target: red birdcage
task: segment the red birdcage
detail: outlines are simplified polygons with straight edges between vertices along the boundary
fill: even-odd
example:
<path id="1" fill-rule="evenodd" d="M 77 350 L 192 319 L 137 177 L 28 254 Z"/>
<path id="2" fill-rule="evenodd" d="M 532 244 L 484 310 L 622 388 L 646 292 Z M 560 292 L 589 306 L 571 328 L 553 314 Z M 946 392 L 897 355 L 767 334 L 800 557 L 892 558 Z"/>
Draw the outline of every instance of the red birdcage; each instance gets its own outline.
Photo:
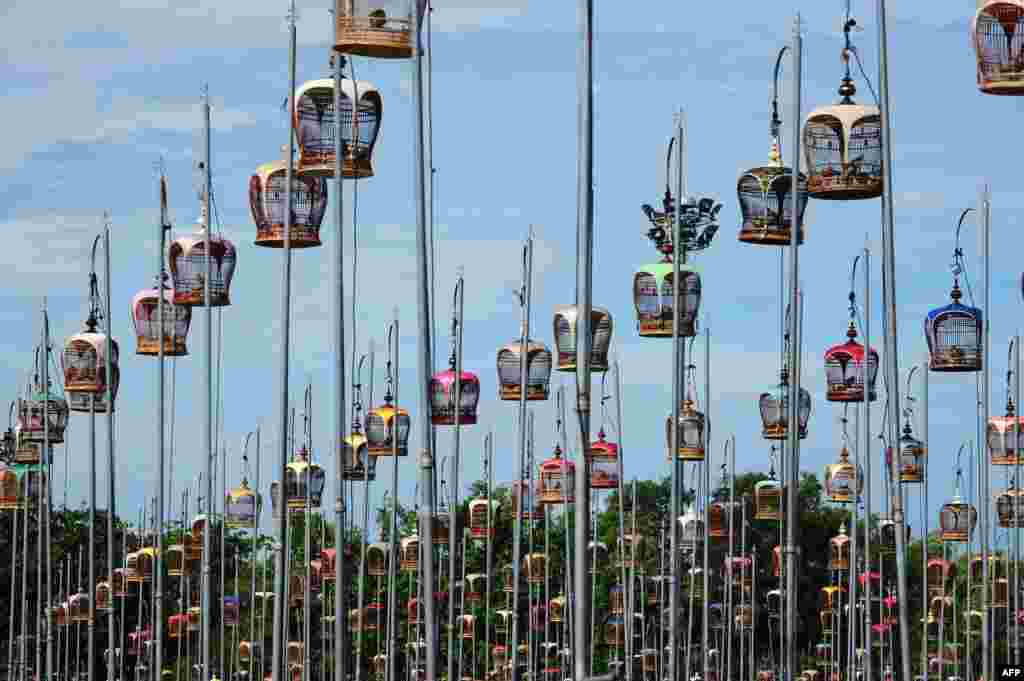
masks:
<path id="1" fill-rule="evenodd" d="M 539 504 L 564 504 L 575 503 L 575 464 L 562 458 L 562 452 L 560 446 L 556 444 L 552 458 L 541 463 L 539 469 L 539 487 L 537 500 Z"/>
<path id="2" fill-rule="evenodd" d="M 194 307 L 204 307 L 207 287 L 209 291 L 209 303 L 211 307 L 230 306 L 230 288 L 236 265 L 237 255 L 234 245 L 227 239 L 208 232 L 206 211 L 204 207 L 198 223 L 199 230 L 194 234 L 177 238 L 171 243 L 168 254 L 169 266 L 174 293 L 173 301 L 175 305 Z M 206 278 L 207 260 L 206 247 L 207 237 L 209 241 L 210 279 L 207 286 Z"/>
<path id="3" fill-rule="evenodd" d="M 170 357 L 188 355 L 186 342 L 191 320 L 191 307 L 183 305 L 174 305 L 174 294 L 166 282 L 167 276 L 164 272 L 158 279 L 158 286 L 162 292 L 163 306 L 159 304 L 160 296 L 156 287 L 140 291 L 132 298 L 130 310 L 136 334 L 136 355 L 158 356 L 162 343 L 164 355 Z M 161 312 L 163 316 L 161 330 Z"/>

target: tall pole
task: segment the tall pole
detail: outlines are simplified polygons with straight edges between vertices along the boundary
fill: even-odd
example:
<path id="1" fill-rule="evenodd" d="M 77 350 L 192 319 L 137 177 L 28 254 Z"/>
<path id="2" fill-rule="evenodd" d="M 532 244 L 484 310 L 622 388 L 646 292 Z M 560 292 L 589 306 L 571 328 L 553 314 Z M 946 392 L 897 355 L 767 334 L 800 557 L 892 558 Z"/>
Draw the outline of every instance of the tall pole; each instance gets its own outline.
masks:
<path id="1" fill-rule="evenodd" d="M 706 323 L 705 333 L 704 400 L 706 415 L 704 433 L 704 443 L 705 459 L 703 467 L 703 480 L 704 494 L 702 498 L 703 506 L 703 520 L 705 531 L 710 527 L 709 518 L 710 480 L 710 461 L 708 457 L 711 451 L 710 387 L 710 353 L 711 331 L 710 323 Z M 702 679 L 709 679 L 710 659 L 707 653 L 714 645 L 709 639 L 710 634 L 709 619 L 709 603 L 706 595 L 711 593 L 709 579 L 709 543 L 706 537 L 703 546 L 703 591 L 705 597 L 702 601 L 702 657 L 704 661 L 702 669 Z M 732 529 L 734 508 L 730 503 L 730 522 L 729 555 L 732 551 Z M 730 602 L 732 594 L 732 586 L 726 586 L 729 590 Z M 740 624 L 740 636 L 743 637 L 742 620 Z M 727 613 L 731 623 L 733 613 Z"/>
<path id="2" fill-rule="evenodd" d="M 462 380 L 462 327 L 464 303 L 463 286 L 463 277 L 459 275 L 456 287 L 456 319 L 454 345 L 455 364 L 454 411 L 454 433 L 452 473 L 451 502 L 449 506 L 449 571 L 448 584 L 451 591 L 456 581 L 456 559 L 459 545 L 458 536 L 457 508 L 459 501 L 459 472 L 461 464 L 460 451 Z M 449 596 L 448 656 L 448 679 L 452 680 L 456 678 L 455 632 L 456 626 L 455 613 L 456 599 Z M 463 541 L 463 553 L 466 545 Z"/>
<path id="3" fill-rule="evenodd" d="M 795 191 L 800 173 L 800 160 L 801 142 L 800 138 L 802 62 L 801 18 L 797 13 L 792 28 L 793 76 L 792 80 L 793 138 L 791 146 L 792 162 L 792 235 L 790 241 L 789 295 L 790 303 L 790 365 L 792 372 L 788 387 L 787 435 L 789 460 L 786 469 L 787 478 L 786 509 L 785 580 L 786 584 L 785 601 L 787 634 L 786 645 L 787 674 L 794 677 L 797 666 L 796 633 L 797 609 L 796 610 L 798 560 L 796 542 L 799 467 L 800 463 L 799 408 L 801 377 L 799 359 L 801 342 L 798 333 L 801 315 L 798 287 L 799 267 L 799 245 L 800 223 L 799 192 Z"/>
<path id="4" fill-rule="evenodd" d="M 577 14 L 580 36 L 577 54 L 578 138 L 577 184 L 576 351 L 577 408 L 579 423 L 579 453 L 575 477 L 575 551 L 574 574 L 575 591 L 574 612 L 575 675 L 576 681 L 584 681 L 589 674 L 585 651 L 590 649 L 591 624 L 590 599 L 586 598 L 590 556 L 588 551 L 590 495 L 590 463 L 587 455 L 590 434 L 591 351 L 593 203 L 593 121 L 592 42 L 593 0 L 579 0 Z"/>
<path id="5" fill-rule="evenodd" d="M 160 223 L 158 227 L 159 237 L 157 289 L 157 317 L 160 339 L 158 350 L 157 393 L 157 454 L 158 474 L 156 555 L 153 562 L 155 587 L 154 602 L 154 635 L 155 657 L 154 667 L 159 681 L 162 665 L 163 616 L 162 612 L 163 584 L 163 571 L 162 562 L 164 554 L 162 528 L 164 515 L 165 469 L 164 432 L 165 362 L 164 257 L 166 231 L 170 228 L 167 212 L 166 179 L 161 175 L 160 184 Z"/>
<path id="6" fill-rule="evenodd" d="M 862 438 L 866 477 L 865 494 L 864 531 L 864 555 L 865 575 L 863 593 L 865 605 L 864 631 L 865 665 L 865 679 L 873 679 L 872 641 L 871 614 L 873 591 L 873 580 L 871 576 L 871 542 L 870 525 L 873 509 L 872 496 L 873 480 L 870 426 L 869 364 L 870 352 L 870 271 L 871 267 L 870 250 L 866 243 L 864 249 L 863 288 L 865 361 L 862 367 L 862 377 L 864 393 L 861 418 L 858 424 L 858 439 Z M 857 566 L 855 562 L 850 568 L 852 573 L 856 574 Z M 859 460 L 855 475 L 860 477 Z M 893 447 L 898 447 L 898 441 L 890 441 Z M 856 535 L 856 525 L 852 531 Z"/>
<path id="7" fill-rule="evenodd" d="M 1014 537 L 1014 555 L 1011 563 L 1014 571 L 1012 592 L 1014 596 L 1014 612 L 1019 612 L 1021 608 L 1020 573 L 1020 534 L 1021 524 L 1020 520 L 1022 516 L 1021 499 L 1019 495 L 1013 499 L 1015 520 Z M 1020 351 L 1021 337 L 1019 333 L 1015 336 L 1013 362 L 1015 403 L 1020 410 L 1021 389 L 1020 372 L 1021 368 Z M 1015 642 L 1014 651 L 1014 664 L 1021 665 L 1021 621 L 1020 617 L 1014 617 L 1013 625 L 1014 629 L 1013 638 Z M 1015 468 L 1014 481 L 1018 490 L 1022 488 L 1020 473 L 1021 469 L 1021 456 L 1019 452 L 1015 458 Z M 1014 426 L 1014 432 L 1019 438 L 1020 426 L 1020 420 L 1018 416 Z"/>
<path id="8" fill-rule="evenodd" d="M 95 545 L 96 505 L 96 444 L 95 421 L 95 393 L 89 393 L 90 413 L 89 439 L 90 443 L 89 516 L 89 546 L 91 550 Z M 88 644 L 87 661 L 88 665 L 87 674 L 88 681 L 94 681 L 95 652 L 95 561 L 91 555 L 88 564 L 88 587 L 87 592 L 89 600 L 89 619 L 87 623 L 87 640 Z M 27 681 L 24 677 L 24 664 L 22 670 L 22 681 Z M 27 508 L 26 504 L 25 522 L 27 527 Z M 22 603 L 27 602 L 23 591 Z M 22 629 L 23 635 L 25 630 L 23 625 Z"/>
<path id="9" fill-rule="evenodd" d="M 414 136 L 415 158 L 415 186 L 417 269 L 417 291 L 419 371 L 416 406 L 419 413 L 421 451 L 419 461 L 422 501 L 419 512 L 419 535 L 423 553 L 423 581 L 430 589 L 434 583 L 434 562 L 432 524 L 435 508 L 434 465 L 432 446 L 433 429 L 430 418 L 431 408 L 429 389 L 432 366 L 432 329 L 430 272 L 427 233 L 428 209 L 424 162 L 425 154 L 424 89 L 422 68 L 423 58 L 420 29 L 422 7 L 418 0 L 413 3 L 415 13 L 412 29 L 414 33 L 413 67 L 415 111 Z M 436 605 L 433 598 L 425 598 L 426 681 L 437 681 L 436 667 L 438 652 L 437 623 L 435 617 Z"/>
<path id="10" fill-rule="evenodd" d="M 53 605 L 52 567 L 51 532 L 52 492 L 51 484 L 52 474 L 52 457 L 49 427 L 50 401 L 48 364 L 50 355 L 50 342 L 48 314 L 44 297 L 43 312 L 43 350 L 42 383 L 45 402 L 44 419 L 43 468 L 46 472 L 45 485 L 45 527 L 46 535 L 45 542 L 47 547 L 45 555 L 46 585 L 45 598 L 46 608 L 44 612 L 46 616 L 45 620 L 47 641 L 46 658 L 46 670 L 51 680 L 55 674 L 54 663 L 54 629 L 57 621 L 49 614 Z"/>
<path id="11" fill-rule="evenodd" d="M 346 514 L 343 475 L 344 435 L 347 426 L 345 392 L 344 265 L 343 163 L 344 149 L 342 134 L 342 74 L 344 59 L 341 53 L 335 53 L 334 58 L 334 104 L 336 131 L 334 142 L 335 220 L 337 233 L 332 246 L 332 256 L 335 300 L 332 306 L 332 332 L 335 357 L 333 383 L 335 407 L 332 411 L 332 428 L 336 466 L 335 541 L 335 598 L 334 627 L 335 681 L 346 681 L 348 674 L 348 653 L 346 620 L 347 564 L 344 554 L 344 531 Z M 368 468 L 364 468 L 364 484 L 368 485 Z M 353 118 L 358 120 L 354 108 Z"/>
<path id="12" fill-rule="evenodd" d="M 986 182 L 979 190 L 979 211 L 981 218 L 981 234 L 983 254 L 983 366 L 981 403 L 982 415 L 981 425 L 983 434 L 988 424 L 990 406 L 991 380 L 990 363 L 990 335 L 991 317 L 990 310 L 990 216 L 991 204 L 989 187 Z M 981 542 L 983 591 L 982 604 L 982 638 L 983 678 L 991 679 L 990 638 L 990 628 L 991 616 L 989 605 L 991 598 L 989 555 L 989 524 L 990 492 L 989 467 L 983 448 L 979 447 L 979 460 L 981 493 L 980 506 Z"/>
<path id="13" fill-rule="evenodd" d="M 929 482 L 929 476 L 928 472 L 930 455 L 929 450 L 930 443 L 929 436 L 929 359 L 926 354 L 922 363 L 922 389 L 923 393 L 922 410 L 922 441 L 924 452 L 922 483 L 923 509 L 922 528 L 923 545 L 922 550 L 922 573 L 927 580 L 929 526 L 928 486 Z M 927 665 L 928 661 L 927 654 L 927 629 L 922 639 L 921 669 L 923 678 L 927 681 L 928 676 Z M 927 581 L 923 590 L 922 618 L 927 621 L 928 604 Z"/>
<path id="14" fill-rule="evenodd" d="M 883 156 L 882 236 L 883 260 L 883 306 L 885 321 L 885 345 L 882 352 L 886 362 L 887 387 L 893 392 L 889 395 L 888 442 L 897 443 L 900 417 L 897 332 L 893 195 L 893 158 L 891 140 L 886 24 L 886 0 L 876 0 L 878 19 L 879 67 L 879 92 Z M 911 680 L 909 618 L 909 595 L 905 554 L 905 524 L 902 495 L 896 492 L 891 499 L 892 518 L 895 524 L 900 646 L 901 678 Z M 898 490 L 898 457 L 892 457 L 889 472 L 892 488 Z"/>
<path id="15" fill-rule="evenodd" d="M 105 338 L 105 353 L 107 360 L 104 364 L 105 368 L 107 440 L 108 488 L 107 536 L 107 581 L 112 580 L 114 567 L 114 516 L 116 512 L 115 479 L 116 470 L 114 458 L 114 410 L 112 364 L 113 354 L 111 296 L 110 226 L 108 221 L 104 226 L 105 302 L 106 331 Z M 116 610 L 111 602 L 108 618 L 108 645 L 112 662 L 107 665 L 107 681 L 114 681 L 114 661 L 116 641 L 114 622 L 114 614 Z"/>
<path id="16" fill-rule="evenodd" d="M 282 335 L 280 347 L 279 376 L 280 385 L 278 410 L 279 438 L 279 474 L 284 476 L 289 460 L 288 430 L 289 414 L 290 292 L 291 288 L 291 233 L 293 205 L 294 128 L 293 124 L 296 58 L 295 0 L 291 0 L 288 16 L 289 30 L 289 71 L 288 112 L 289 120 L 288 145 L 286 149 L 285 217 L 283 227 L 282 291 L 281 300 Z M 282 477 L 279 505 L 280 513 L 277 544 L 278 554 L 274 593 L 274 644 L 272 654 L 272 681 L 285 681 L 286 677 L 283 667 L 282 647 L 287 638 L 288 604 L 284 602 L 286 595 L 289 560 L 287 553 L 287 537 L 289 518 L 285 481 Z"/>
<path id="17" fill-rule="evenodd" d="M 203 110 L 204 114 L 203 155 L 205 165 L 204 172 L 203 212 L 206 222 L 204 233 L 205 272 L 203 289 L 204 303 L 204 333 L 203 374 L 205 379 L 203 421 L 203 441 L 201 449 L 205 454 L 207 517 L 203 535 L 201 594 L 202 612 L 201 632 L 202 656 L 202 681 L 206 681 L 210 674 L 210 656 L 211 638 L 210 634 L 211 588 L 211 536 L 215 506 L 213 499 L 213 461 L 214 453 L 212 423 L 212 332 L 213 324 L 210 294 L 210 282 L 212 274 L 212 259 L 210 255 L 210 232 L 212 225 L 212 215 L 210 210 L 212 185 L 210 167 L 210 110 L 208 85 L 204 89 Z"/>

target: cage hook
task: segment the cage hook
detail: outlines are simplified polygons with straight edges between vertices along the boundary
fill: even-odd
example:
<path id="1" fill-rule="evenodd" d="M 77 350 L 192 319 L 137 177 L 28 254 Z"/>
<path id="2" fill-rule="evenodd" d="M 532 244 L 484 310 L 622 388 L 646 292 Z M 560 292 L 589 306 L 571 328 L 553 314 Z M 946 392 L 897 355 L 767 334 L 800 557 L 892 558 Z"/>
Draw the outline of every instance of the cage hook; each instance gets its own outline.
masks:
<path id="1" fill-rule="evenodd" d="M 353 382 L 352 386 L 353 392 L 353 405 L 352 430 L 357 433 L 361 427 L 361 421 L 360 416 L 363 406 L 361 401 L 362 393 L 362 388 L 361 377 L 364 364 L 367 358 L 367 354 L 362 354 L 358 362 L 353 377 Z"/>
<path id="2" fill-rule="evenodd" d="M 394 323 L 392 322 L 387 329 L 387 349 L 386 360 L 385 395 L 384 397 L 385 403 L 390 404 L 393 399 L 392 386 L 393 379 L 392 374 L 392 356 Z"/>

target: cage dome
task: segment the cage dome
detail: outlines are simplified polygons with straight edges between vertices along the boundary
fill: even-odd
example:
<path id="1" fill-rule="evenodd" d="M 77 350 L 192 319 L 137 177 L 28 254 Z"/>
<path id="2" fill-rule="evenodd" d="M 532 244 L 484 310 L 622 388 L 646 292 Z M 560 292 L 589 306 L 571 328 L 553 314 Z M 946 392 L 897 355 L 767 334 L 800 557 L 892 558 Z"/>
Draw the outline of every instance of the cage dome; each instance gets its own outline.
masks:
<path id="1" fill-rule="evenodd" d="M 273 248 L 284 248 L 285 216 L 287 210 L 286 191 L 287 162 L 283 159 L 259 165 L 249 184 L 250 213 L 257 229 L 255 245 Z M 328 187 L 326 179 L 312 176 L 298 177 L 293 171 L 292 186 L 292 213 L 289 235 L 290 248 L 307 248 L 321 246 L 320 229 L 326 211 L 328 198 Z"/>
<path id="2" fill-rule="evenodd" d="M 930 311 L 924 322 L 925 333 L 930 355 L 930 370 L 938 372 L 977 372 L 981 370 L 983 357 L 982 336 L 983 313 L 980 309 L 963 305 L 959 302 L 962 296 L 958 283 L 954 282 L 950 304 Z"/>
<path id="3" fill-rule="evenodd" d="M 170 357 L 187 356 L 186 342 L 191 320 L 191 308 L 183 305 L 174 305 L 174 296 L 171 290 L 164 282 L 160 286 L 162 292 L 163 302 L 163 328 L 161 333 L 159 313 L 159 294 L 156 288 L 145 289 L 137 293 L 132 299 L 130 312 L 136 334 L 136 355 L 158 356 L 162 343 L 164 355 Z"/>
<path id="4" fill-rule="evenodd" d="M 845 504 L 855 502 L 862 492 L 863 488 L 863 471 L 855 467 L 849 460 L 849 452 L 844 444 L 840 453 L 838 462 L 825 466 L 824 479 L 825 494 L 833 503 Z"/>
<path id="5" fill-rule="evenodd" d="M 644 265 L 633 276 L 633 295 L 639 333 L 641 337 L 661 338 L 673 336 L 674 332 L 672 307 L 674 295 L 673 291 L 674 269 L 673 262 L 667 258 L 659 263 Z M 696 335 L 696 322 L 700 307 L 702 287 L 700 275 L 695 267 L 680 263 L 680 280 L 679 287 L 680 310 L 675 317 L 679 325 L 679 336 L 692 337 Z"/>
<path id="6" fill-rule="evenodd" d="M 333 178 L 335 171 L 335 141 L 340 129 L 342 148 L 342 173 L 344 178 L 367 178 L 373 176 L 372 155 L 380 127 L 382 111 L 382 100 L 379 91 L 370 83 L 341 78 L 341 107 L 340 117 L 334 110 L 335 82 L 332 77 L 305 82 L 295 91 L 295 109 L 293 120 L 298 148 L 298 155 L 295 171 L 299 177 L 309 176 Z"/>
<path id="7" fill-rule="evenodd" d="M 247 479 L 243 478 L 241 484 L 226 495 L 225 502 L 225 526 L 234 529 L 246 529 L 255 527 L 255 521 L 260 505 L 259 494 L 249 488 Z"/>
<path id="8" fill-rule="evenodd" d="M 407 456 L 411 424 L 411 420 L 407 411 L 393 405 L 390 390 L 385 395 L 385 403 L 381 406 L 370 410 L 366 418 L 367 449 L 370 456 L 391 456 L 397 452 L 397 456 Z"/>
<path id="9" fill-rule="evenodd" d="M 877 401 L 876 381 L 879 365 L 879 356 L 873 347 L 866 352 L 864 346 L 856 342 L 857 333 L 852 319 L 847 331 L 847 342 L 832 347 L 825 352 L 826 400 L 832 402 L 862 402 L 864 398 L 864 366 L 867 361 L 869 388 L 869 401 Z"/>
<path id="10" fill-rule="evenodd" d="M 759 409 L 762 422 L 762 438 L 770 440 L 785 440 L 787 436 L 789 412 L 789 371 L 784 367 L 780 374 L 780 381 L 771 392 L 762 393 L 759 399 Z M 799 438 L 804 440 L 807 436 L 807 426 L 811 410 L 811 398 L 809 393 L 801 387 L 799 391 L 798 415 L 799 433 Z"/>
<path id="11" fill-rule="evenodd" d="M 1020 0 L 990 0 L 981 2 L 972 21 L 971 32 L 977 61 L 977 86 L 982 93 L 996 95 L 1024 95 L 1024 67 L 1019 54 L 1020 37 L 1024 32 L 1024 3 Z"/>
<path id="12" fill-rule="evenodd" d="M 556 445 L 551 458 L 541 463 L 539 467 L 538 504 L 552 504 L 575 503 L 575 464 L 562 458 L 562 451 L 559 445 Z"/>
<path id="13" fill-rule="evenodd" d="M 531 401 L 547 400 L 549 396 L 549 388 L 552 365 L 552 353 L 543 343 L 527 340 L 527 371 L 526 400 Z M 519 401 L 521 393 L 520 377 L 521 363 L 521 340 L 515 340 L 499 349 L 496 360 L 499 389 L 499 399 L 506 401 Z"/>
<path id="14" fill-rule="evenodd" d="M 782 246 L 791 244 L 792 224 L 792 169 L 783 165 L 773 144 L 770 165 L 752 168 L 741 175 L 737 183 L 737 192 L 742 221 L 738 240 L 745 243 Z M 797 196 L 800 226 L 799 243 L 803 244 L 805 237 L 804 214 L 809 199 L 807 177 L 800 172 L 797 183 Z"/>
<path id="15" fill-rule="evenodd" d="M 407 59 L 413 57 L 412 31 L 414 16 L 414 1 L 419 1 L 421 9 L 420 16 L 425 14 L 426 0 L 335 0 L 335 43 L 334 50 L 340 53 L 383 59 Z"/>
<path id="16" fill-rule="evenodd" d="M 67 401 L 50 390 L 43 390 L 41 385 L 36 385 L 27 399 L 19 399 L 17 405 L 17 415 L 15 427 L 19 441 L 31 443 L 43 443 L 47 438 L 51 445 L 63 443 L 69 410 Z"/>
<path id="17" fill-rule="evenodd" d="M 431 409 L 431 420 L 434 425 L 451 426 L 456 425 L 456 411 L 458 411 L 458 425 L 474 425 L 477 421 L 477 409 L 480 396 L 480 379 L 472 372 L 463 371 L 457 382 L 453 360 L 452 365 L 448 370 L 434 374 L 430 381 Z M 456 404 L 456 388 L 460 390 L 460 403 Z"/>
<path id="18" fill-rule="evenodd" d="M 816 108 L 806 118 L 803 133 L 803 142 L 805 162 L 808 172 L 808 193 L 812 198 L 838 200 L 872 199 L 881 196 L 883 181 L 881 125 L 879 107 L 854 104 L 852 97 L 857 92 L 851 79 L 847 76 L 838 90 L 842 98 L 839 104 Z"/>
<path id="19" fill-rule="evenodd" d="M 209 283 L 210 307 L 230 306 L 230 287 L 236 266 L 237 256 L 234 244 L 219 235 L 208 233 L 206 214 L 199 218 L 199 231 L 191 235 L 177 238 L 171 242 L 168 254 L 169 266 L 174 293 L 173 304 L 192 307 L 203 307 L 205 298 L 206 246 L 205 239 L 209 238 L 211 279 Z"/>
<path id="20" fill-rule="evenodd" d="M 553 318 L 554 340 L 558 354 L 557 361 L 557 370 L 564 372 L 576 372 L 577 335 L 576 334 L 578 307 L 574 305 L 557 306 Z M 608 353 L 612 335 L 613 325 L 612 317 L 606 309 L 592 305 L 591 324 L 591 371 L 596 372 L 603 372 L 608 370 Z"/>

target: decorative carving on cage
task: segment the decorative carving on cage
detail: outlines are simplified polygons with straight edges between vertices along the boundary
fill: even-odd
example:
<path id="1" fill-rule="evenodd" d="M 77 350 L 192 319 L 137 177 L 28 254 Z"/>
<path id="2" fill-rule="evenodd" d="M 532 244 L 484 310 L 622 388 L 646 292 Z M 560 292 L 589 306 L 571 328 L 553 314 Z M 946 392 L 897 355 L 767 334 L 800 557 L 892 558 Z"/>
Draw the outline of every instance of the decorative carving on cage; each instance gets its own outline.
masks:
<path id="1" fill-rule="evenodd" d="M 849 452 L 845 444 L 841 450 L 838 462 L 826 466 L 824 475 L 825 481 L 825 495 L 834 503 L 843 504 L 854 503 L 859 497 L 863 489 L 863 473 L 849 461 Z"/>
<path id="2" fill-rule="evenodd" d="M 1012 481 L 1010 487 L 995 497 L 995 506 L 998 526 L 1002 528 L 1015 528 L 1024 527 L 1024 491 L 1016 489 Z"/>
<path id="3" fill-rule="evenodd" d="M 90 412 L 89 394 L 93 396 L 93 409 L 98 413 L 106 413 L 107 369 L 106 346 L 107 334 L 96 332 L 94 319 L 86 321 L 86 328 L 81 332 L 70 337 L 65 345 L 62 359 L 64 370 L 64 389 L 68 397 L 70 411 Z M 119 383 L 119 353 L 117 341 L 111 340 L 112 355 L 110 359 L 111 379 L 111 391 L 115 400 Z"/>
<path id="4" fill-rule="evenodd" d="M 294 173 L 299 177 L 333 178 L 335 173 L 335 142 L 340 129 L 342 148 L 342 175 L 346 178 L 367 178 L 373 176 L 372 154 L 379 133 L 382 111 L 382 101 L 379 91 L 370 83 L 342 78 L 340 95 L 341 115 L 335 115 L 335 82 L 332 77 L 305 82 L 296 90 L 293 122 L 298 150 Z"/>
<path id="5" fill-rule="evenodd" d="M 516 513 L 522 508 L 521 515 L 521 520 L 541 520 L 545 517 L 543 508 L 537 500 L 537 492 L 539 485 L 531 485 L 527 480 L 512 482 L 510 495 L 511 499 L 510 511 L 514 519 Z M 523 503 L 520 508 L 520 497 L 523 497 Z"/>
<path id="6" fill-rule="evenodd" d="M 597 440 L 591 443 L 588 453 L 591 471 L 591 489 L 617 489 L 620 481 L 619 474 L 618 444 L 606 441 L 606 434 L 603 427 L 599 431 Z"/>
<path id="7" fill-rule="evenodd" d="M 260 502 L 258 494 L 249 488 L 247 479 L 243 478 L 241 484 L 226 495 L 225 502 L 225 527 L 233 529 L 247 529 L 255 527 L 255 520 L 259 510 Z"/>
<path id="8" fill-rule="evenodd" d="M 36 385 L 27 399 L 19 399 L 17 403 L 17 412 L 15 428 L 19 441 L 23 443 L 42 443 L 48 439 L 50 445 L 63 444 L 69 409 L 66 400 L 48 390 L 43 390 L 42 385 Z"/>
<path id="9" fill-rule="evenodd" d="M 846 43 L 841 55 L 846 70 L 837 94 L 842 98 L 838 104 L 820 107 L 812 111 L 805 120 L 803 131 L 803 146 L 805 165 L 808 169 L 808 191 L 810 196 L 817 199 L 852 200 L 876 198 L 882 194 L 883 168 L 880 114 L 878 107 L 855 104 L 852 98 L 857 92 L 850 74 L 849 59 L 853 50 L 850 40 L 850 30 L 854 24 L 850 19 L 844 27 Z"/>
<path id="10" fill-rule="evenodd" d="M 648 338 L 659 338 L 674 337 L 674 319 L 679 325 L 679 336 L 692 337 L 696 335 L 696 321 L 699 313 L 702 291 L 701 277 L 697 268 L 680 262 L 679 298 L 680 310 L 673 318 L 674 290 L 674 263 L 667 257 L 661 262 L 641 266 L 633 276 L 633 296 L 639 335 Z"/>
<path id="11" fill-rule="evenodd" d="M 468 507 L 468 523 L 471 537 L 475 540 L 484 540 L 494 537 L 494 524 L 497 511 L 500 503 L 494 500 L 489 501 L 485 498 L 470 500 Z"/>
<path id="12" fill-rule="evenodd" d="M 780 373 L 780 381 L 772 391 L 762 393 L 758 402 L 762 425 L 762 438 L 770 440 L 783 440 L 787 439 L 789 412 L 789 373 L 788 368 L 784 367 Z M 798 410 L 797 416 L 800 439 L 805 439 L 807 435 L 807 425 L 811 410 L 811 398 L 809 393 L 801 387 L 799 391 Z"/>
<path id="13" fill-rule="evenodd" d="M 526 346 L 527 377 L 526 382 L 526 400 L 531 401 L 547 400 L 549 396 L 552 361 L 552 353 L 543 343 L 529 340 Z M 499 400 L 519 402 L 521 393 L 521 342 L 518 338 L 498 350 L 496 361 L 499 392 Z"/>
<path id="14" fill-rule="evenodd" d="M 845 533 L 847 532 L 845 523 L 843 523 L 840 528 L 838 535 L 829 540 L 829 570 L 844 571 L 850 569 L 850 537 Z"/>
<path id="15" fill-rule="evenodd" d="M 873 347 L 866 351 L 864 346 L 855 341 L 858 335 L 852 319 L 847 330 L 847 342 L 829 348 L 824 355 L 826 386 L 826 400 L 832 402 L 862 402 L 864 398 L 864 370 L 866 361 L 868 376 L 868 401 L 877 401 L 876 382 L 879 365 L 879 356 Z"/>
<path id="16" fill-rule="evenodd" d="M 1024 95 L 1024 67 L 1019 54 L 1019 36 L 1024 33 L 1024 3 L 1019 0 L 989 0 L 980 2 L 970 28 L 976 55 L 978 88 L 982 93 L 994 95 Z"/>
<path id="17" fill-rule="evenodd" d="M 286 205 L 286 184 L 287 160 L 278 160 L 260 165 L 250 180 L 249 187 L 250 212 L 257 229 L 255 245 L 273 248 L 283 248 Z M 319 232 L 326 211 L 328 194 L 327 181 L 322 177 L 300 177 L 293 173 L 292 182 L 292 211 L 289 238 L 291 248 L 307 248 L 321 246 Z"/>
<path id="18" fill-rule="evenodd" d="M 187 337 L 191 321 L 191 308 L 184 305 L 174 305 L 174 293 L 166 283 L 167 276 L 164 272 L 158 280 L 164 302 L 162 306 L 163 322 L 161 331 L 159 295 L 156 287 L 138 292 L 131 301 L 130 312 L 136 334 L 136 355 L 158 356 L 162 343 L 164 355 L 169 357 L 184 356 L 188 354 L 186 344 Z"/>
<path id="19" fill-rule="evenodd" d="M 754 487 L 754 520 L 782 521 L 782 507 L 785 490 L 776 478 L 773 466 L 767 479 L 757 482 Z"/>
<path id="20" fill-rule="evenodd" d="M 228 240 L 218 235 L 208 233 L 207 216 L 203 207 L 199 222 L 199 231 L 191 235 L 177 238 L 171 242 L 168 254 L 169 266 L 174 293 L 173 303 L 177 306 L 204 307 L 206 283 L 206 238 L 209 237 L 210 266 L 209 297 L 211 307 L 230 306 L 230 287 L 235 270 L 237 257 L 234 245 Z"/>
<path id="21" fill-rule="evenodd" d="M 977 372 L 981 370 L 983 358 L 983 312 L 979 309 L 961 304 L 962 293 L 959 284 L 959 278 L 965 268 L 962 250 L 959 245 L 960 232 L 966 215 L 973 209 L 967 209 L 961 213 L 956 230 L 952 269 L 953 284 L 948 305 L 931 310 L 924 320 L 924 329 L 930 355 L 929 369 L 938 372 Z"/>
<path id="22" fill-rule="evenodd" d="M 692 505 L 689 505 L 685 511 L 677 520 L 679 527 L 682 549 L 685 550 L 694 545 L 699 545 L 704 541 L 705 529 L 704 522 Z"/>
<path id="23" fill-rule="evenodd" d="M 969 541 L 977 522 L 977 510 L 969 504 L 962 501 L 959 488 L 960 482 L 960 471 L 957 470 L 957 487 L 953 499 L 942 506 L 939 514 L 940 538 L 943 542 L 964 542 Z"/>
<path id="24" fill-rule="evenodd" d="M 373 543 L 367 547 L 365 556 L 366 564 L 366 573 L 370 576 L 374 576 L 378 577 L 387 575 L 387 563 L 390 550 L 388 545 L 383 543 Z"/>
<path id="25" fill-rule="evenodd" d="M 539 465 L 539 487 L 537 499 L 539 504 L 564 504 L 575 503 L 575 464 L 562 458 L 562 449 L 556 444 L 552 457 Z"/>
<path id="26" fill-rule="evenodd" d="M 419 547 L 419 539 L 418 535 L 412 535 L 407 537 L 402 538 L 399 545 L 399 557 L 400 569 L 405 572 L 414 572 L 418 570 Z"/>
<path id="27" fill-rule="evenodd" d="M 625 626 L 625 619 L 620 615 L 614 614 L 607 619 L 604 626 L 604 640 L 606 645 L 616 647 L 620 647 L 624 646 L 626 641 Z"/>
<path id="28" fill-rule="evenodd" d="M 576 372 L 577 321 L 578 307 L 573 305 L 556 306 L 553 318 L 553 329 L 555 345 L 557 352 L 557 370 L 564 372 Z M 608 368 L 608 353 L 612 335 L 613 325 L 612 317 L 606 309 L 596 306 L 592 306 L 590 330 L 591 334 L 591 370 L 595 372 L 605 372 Z"/>

